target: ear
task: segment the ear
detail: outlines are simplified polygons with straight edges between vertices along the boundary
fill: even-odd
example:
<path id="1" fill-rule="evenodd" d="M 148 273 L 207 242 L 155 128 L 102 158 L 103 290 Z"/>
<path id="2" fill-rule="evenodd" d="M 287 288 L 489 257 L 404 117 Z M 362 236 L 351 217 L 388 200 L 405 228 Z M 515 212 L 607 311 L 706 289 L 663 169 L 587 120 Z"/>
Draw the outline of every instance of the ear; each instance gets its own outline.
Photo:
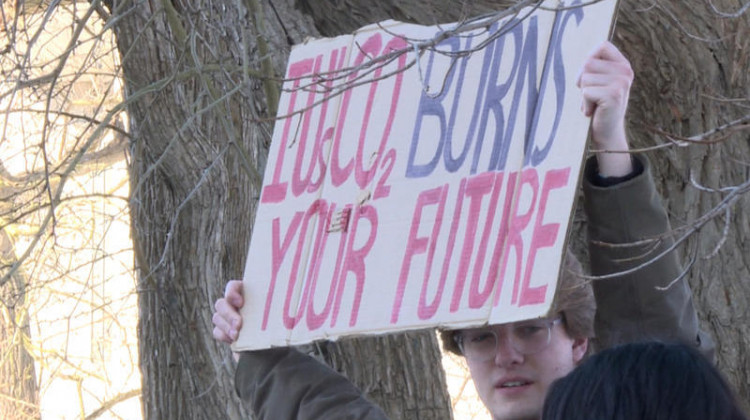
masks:
<path id="1" fill-rule="evenodd" d="M 572 354 L 574 363 L 577 365 L 582 361 L 587 352 L 589 342 L 588 338 L 577 338 L 573 340 Z"/>

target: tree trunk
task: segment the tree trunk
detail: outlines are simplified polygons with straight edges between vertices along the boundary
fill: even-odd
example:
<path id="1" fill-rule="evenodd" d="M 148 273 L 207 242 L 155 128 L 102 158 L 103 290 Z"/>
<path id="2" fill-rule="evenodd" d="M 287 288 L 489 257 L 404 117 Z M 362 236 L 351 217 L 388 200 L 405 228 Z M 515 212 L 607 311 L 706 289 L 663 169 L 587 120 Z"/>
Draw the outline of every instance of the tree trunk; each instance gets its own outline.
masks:
<path id="1" fill-rule="evenodd" d="M 242 66 L 250 59 L 250 71 L 275 69 L 276 74 L 283 74 L 289 47 L 309 36 L 319 36 L 309 19 L 285 2 L 264 2 L 260 14 L 252 14 L 254 0 L 242 6 L 230 1 L 168 3 L 162 2 L 138 3 L 120 11 L 111 4 L 117 35 L 128 95 L 132 138 L 131 147 L 132 225 L 139 282 L 140 325 L 139 330 L 145 418 L 151 419 L 188 418 L 241 418 L 245 415 L 233 392 L 233 368 L 227 347 L 215 343 L 211 335 L 212 303 L 221 295 L 226 280 L 241 276 L 260 184 L 257 172 L 262 174 L 272 124 L 255 122 L 269 114 L 265 94 L 279 87 L 248 80 Z M 441 363 L 434 333 L 424 332 L 345 341 L 327 347 L 326 355 L 394 418 L 442 419 L 450 409 L 442 372 L 433 368 Z M 272 63 L 263 63 L 265 45 L 256 41 L 256 31 L 270 47 Z"/>
<path id="2" fill-rule="evenodd" d="M 256 173 L 263 173 L 271 125 L 254 122 L 270 114 L 265 97 L 278 87 L 251 78 L 256 71 L 282 73 L 290 45 L 310 36 L 346 34 L 365 24 L 391 18 L 428 24 L 453 21 L 512 3 L 508 1 L 455 2 L 446 0 L 367 1 L 363 0 L 209 1 L 153 1 L 111 5 L 129 95 L 131 126 L 133 235 L 139 272 L 141 320 L 140 330 L 144 405 L 147 418 L 238 418 L 243 413 L 232 392 L 232 367 L 227 349 L 214 343 L 211 337 L 211 303 L 222 293 L 224 281 L 241 275 L 260 184 Z M 623 0 L 615 41 L 631 60 L 637 75 L 631 98 L 629 130 L 635 147 L 666 143 L 663 131 L 684 136 L 700 134 L 748 113 L 735 103 L 715 98 L 748 99 L 749 12 L 735 18 L 720 17 L 704 5 Z M 742 396 L 750 395 L 750 358 L 746 355 L 750 333 L 744 301 L 750 294 L 750 226 L 747 194 L 738 201 L 729 215 L 727 241 L 715 257 L 703 259 L 725 235 L 724 216 L 713 219 L 683 247 L 686 262 L 695 250 L 699 259 L 689 274 L 704 327 L 716 337 L 718 363 Z M 432 333 L 349 340 L 321 346 L 325 358 L 359 384 L 394 418 L 444 418 L 448 416 L 442 376 L 434 374 L 439 362 Z M 747 162 L 750 155 L 747 131 L 737 131 L 720 144 L 664 149 L 649 154 L 675 226 L 689 224 L 717 204 L 726 193 L 709 193 L 689 186 L 690 171 L 701 185 L 716 188 L 740 184 L 750 178 Z M 716 7 L 729 13 L 741 7 L 738 0 L 714 0 Z"/>
<path id="3" fill-rule="evenodd" d="M 25 420 L 39 417 L 39 396 L 34 363 L 33 359 L 26 349 L 30 336 L 25 289 L 26 283 L 21 277 L 21 273 L 16 273 L 4 286 L 0 287 L 0 346 L 0 418 L 8 420 Z M 0 265 L 5 266 L 16 262 L 11 240 L 4 230 L 0 230 Z"/>
<path id="4" fill-rule="evenodd" d="M 744 2 L 733 0 L 715 0 L 711 2 L 657 2 L 632 0 L 623 2 L 615 42 L 631 60 L 636 73 L 629 111 L 631 136 L 636 147 L 646 147 L 669 142 L 660 131 L 688 137 L 704 133 L 749 114 L 750 94 L 750 10 L 735 18 L 719 16 L 710 6 L 727 13 L 738 11 Z M 703 327 L 713 335 L 717 345 L 717 363 L 740 395 L 746 409 L 750 409 L 750 338 L 747 301 L 750 295 L 750 194 L 745 193 L 730 209 L 726 216 L 723 212 L 708 223 L 682 247 L 684 262 L 689 262 L 694 252 L 697 259 L 688 276 Z M 750 178 L 750 134 L 746 120 L 744 131 L 726 130 L 708 140 L 724 139 L 716 144 L 695 144 L 685 148 L 672 147 L 649 153 L 662 194 L 666 201 L 674 227 L 688 225 L 719 204 L 728 192 L 707 192 L 690 185 L 691 176 L 701 186 L 718 189 L 747 183 Z M 724 241 L 721 249 L 713 256 L 713 250 Z"/>

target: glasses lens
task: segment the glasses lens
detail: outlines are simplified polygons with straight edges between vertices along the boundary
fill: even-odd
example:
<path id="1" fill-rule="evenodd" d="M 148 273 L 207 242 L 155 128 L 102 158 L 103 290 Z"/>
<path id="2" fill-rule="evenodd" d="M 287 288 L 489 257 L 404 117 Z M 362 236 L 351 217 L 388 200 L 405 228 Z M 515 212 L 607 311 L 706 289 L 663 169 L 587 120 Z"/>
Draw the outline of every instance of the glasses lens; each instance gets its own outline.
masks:
<path id="1" fill-rule="evenodd" d="M 547 320 L 538 320 L 513 324 L 510 336 L 511 341 L 515 349 L 524 354 L 533 354 L 541 351 L 546 348 L 550 341 L 551 332 L 551 328 L 555 321 Z"/>
<path id="2" fill-rule="evenodd" d="M 494 331 L 490 330 L 469 330 L 462 332 L 461 342 L 462 352 L 466 358 L 477 360 L 488 360 L 494 357 L 497 346 L 497 338 Z"/>
<path id="3" fill-rule="evenodd" d="M 554 320 L 539 320 L 519 322 L 496 327 L 502 336 L 507 335 L 510 344 L 514 350 L 525 355 L 535 354 L 545 349 L 550 344 L 552 327 L 562 319 L 558 318 Z M 493 329 L 471 329 L 462 331 L 457 341 L 464 356 L 468 359 L 480 361 L 485 361 L 495 358 L 498 346 L 498 333 Z"/>

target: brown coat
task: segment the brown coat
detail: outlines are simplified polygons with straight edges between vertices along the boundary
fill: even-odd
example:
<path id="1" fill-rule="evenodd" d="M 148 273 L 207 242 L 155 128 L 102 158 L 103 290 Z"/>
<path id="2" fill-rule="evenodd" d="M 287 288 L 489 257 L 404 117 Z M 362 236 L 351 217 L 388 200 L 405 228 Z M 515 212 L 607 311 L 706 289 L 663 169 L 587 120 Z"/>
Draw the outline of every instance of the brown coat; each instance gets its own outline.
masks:
<path id="1" fill-rule="evenodd" d="M 590 262 L 592 275 L 598 276 L 621 272 L 644 265 L 636 271 L 607 279 L 595 280 L 593 286 L 597 307 L 595 322 L 596 347 L 600 349 L 623 343 L 653 339 L 693 343 L 712 361 L 714 348 L 712 339 L 700 330 L 689 286 L 675 252 L 669 252 L 652 262 L 671 247 L 674 242 L 671 236 L 660 237 L 671 230 L 667 215 L 653 182 L 648 160 L 641 158 L 643 173 L 637 177 L 610 187 L 596 187 L 592 181 L 596 175 L 596 162 L 593 158 L 587 162 L 584 175 L 584 208 L 587 215 Z"/>

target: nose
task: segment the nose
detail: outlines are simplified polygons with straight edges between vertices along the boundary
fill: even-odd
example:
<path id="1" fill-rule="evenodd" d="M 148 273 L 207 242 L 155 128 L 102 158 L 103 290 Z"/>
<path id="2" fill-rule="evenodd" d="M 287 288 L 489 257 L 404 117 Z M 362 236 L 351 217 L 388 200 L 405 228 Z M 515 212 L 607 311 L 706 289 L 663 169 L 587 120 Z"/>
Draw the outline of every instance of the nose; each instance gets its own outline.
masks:
<path id="1" fill-rule="evenodd" d="M 497 366 L 504 367 L 523 363 L 524 359 L 523 354 L 516 350 L 511 343 L 507 334 L 497 334 L 497 345 L 494 362 Z"/>

